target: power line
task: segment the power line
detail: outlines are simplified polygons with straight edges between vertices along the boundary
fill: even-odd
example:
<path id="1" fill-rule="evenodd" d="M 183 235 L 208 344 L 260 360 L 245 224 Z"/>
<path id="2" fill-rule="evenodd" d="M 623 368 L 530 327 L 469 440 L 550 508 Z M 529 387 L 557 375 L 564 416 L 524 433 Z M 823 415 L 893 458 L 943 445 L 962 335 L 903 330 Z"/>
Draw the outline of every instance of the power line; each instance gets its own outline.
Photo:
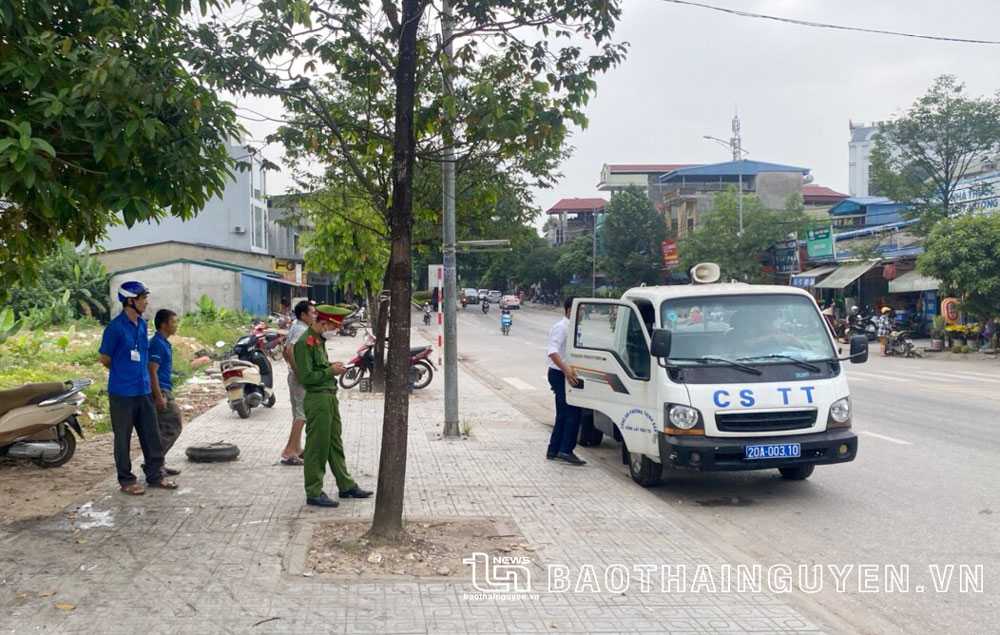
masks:
<path id="1" fill-rule="evenodd" d="M 662 2 L 688 6 L 730 14 L 735 16 L 769 20 L 802 26 L 883 35 L 957 43 L 1000 45 L 1000 41 L 949 37 L 918 34 L 878 29 L 815 22 L 744 11 L 684 0 L 659 0 Z"/>

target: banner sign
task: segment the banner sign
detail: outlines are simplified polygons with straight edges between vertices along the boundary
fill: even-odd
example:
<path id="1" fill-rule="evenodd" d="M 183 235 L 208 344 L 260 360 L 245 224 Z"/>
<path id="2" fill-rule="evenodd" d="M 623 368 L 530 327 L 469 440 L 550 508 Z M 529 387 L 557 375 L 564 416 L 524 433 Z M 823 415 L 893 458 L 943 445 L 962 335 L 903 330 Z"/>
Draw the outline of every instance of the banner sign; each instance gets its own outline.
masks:
<path id="1" fill-rule="evenodd" d="M 830 227 L 825 227 L 807 230 L 807 251 L 809 259 L 830 258 L 834 257 L 834 241 L 831 229 Z"/>

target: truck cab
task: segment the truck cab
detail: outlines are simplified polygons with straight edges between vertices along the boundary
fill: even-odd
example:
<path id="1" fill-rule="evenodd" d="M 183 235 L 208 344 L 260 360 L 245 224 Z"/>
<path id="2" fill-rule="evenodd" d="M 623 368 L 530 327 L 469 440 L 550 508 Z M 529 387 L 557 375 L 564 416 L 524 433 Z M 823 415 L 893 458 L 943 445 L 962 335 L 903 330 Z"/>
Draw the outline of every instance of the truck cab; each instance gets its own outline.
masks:
<path id="1" fill-rule="evenodd" d="M 622 442 L 622 455 L 635 482 L 647 487 L 659 482 L 663 466 L 705 471 L 778 469 L 785 478 L 802 479 L 810 477 L 816 465 L 851 462 L 857 454 L 857 438 L 852 429 L 851 399 L 842 363 L 867 361 L 867 340 L 862 336 L 852 339 L 850 356 L 841 357 L 838 345 L 811 295 L 797 287 L 714 283 L 685 286 L 638 287 L 628 290 L 620 300 L 580 298 L 573 303 L 567 361 L 583 382 L 576 387 L 567 384 L 567 403 L 582 408 L 581 445 L 596 445 L 606 435 Z"/>

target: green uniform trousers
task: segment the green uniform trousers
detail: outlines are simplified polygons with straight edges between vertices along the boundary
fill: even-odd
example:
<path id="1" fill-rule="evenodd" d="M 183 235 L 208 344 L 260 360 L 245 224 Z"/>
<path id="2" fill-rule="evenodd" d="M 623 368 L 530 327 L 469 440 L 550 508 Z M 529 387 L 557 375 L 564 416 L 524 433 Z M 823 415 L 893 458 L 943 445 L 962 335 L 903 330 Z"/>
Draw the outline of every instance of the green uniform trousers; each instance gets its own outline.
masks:
<path id="1" fill-rule="evenodd" d="M 339 491 L 344 492 L 352 488 L 354 481 L 347 469 L 341 433 L 341 423 L 337 398 L 335 392 L 317 391 L 307 391 L 303 403 L 306 420 L 306 440 L 304 454 L 304 484 L 307 498 L 314 498 L 322 494 L 326 463 L 328 463 L 335 478 Z"/>

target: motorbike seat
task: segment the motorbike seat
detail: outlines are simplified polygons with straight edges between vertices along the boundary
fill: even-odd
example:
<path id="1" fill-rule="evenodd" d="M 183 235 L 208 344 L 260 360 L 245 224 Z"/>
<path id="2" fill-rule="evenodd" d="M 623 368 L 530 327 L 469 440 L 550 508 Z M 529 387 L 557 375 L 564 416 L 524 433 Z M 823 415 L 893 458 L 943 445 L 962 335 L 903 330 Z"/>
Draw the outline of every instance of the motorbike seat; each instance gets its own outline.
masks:
<path id="1" fill-rule="evenodd" d="M 59 382 L 47 382 L 43 383 L 28 384 L 19 388 L 0 391 L 0 417 L 16 408 L 36 404 L 48 398 L 57 396 L 67 391 L 66 385 Z"/>
<path id="2" fill-rule="evenodd" d="M 417 355 L 425 351 L 425 350 L 430 347 L 426 346 L 422 346 L 418 347 L 413 347 L 409 349 L 409 355 L 412 357 Z"/>

